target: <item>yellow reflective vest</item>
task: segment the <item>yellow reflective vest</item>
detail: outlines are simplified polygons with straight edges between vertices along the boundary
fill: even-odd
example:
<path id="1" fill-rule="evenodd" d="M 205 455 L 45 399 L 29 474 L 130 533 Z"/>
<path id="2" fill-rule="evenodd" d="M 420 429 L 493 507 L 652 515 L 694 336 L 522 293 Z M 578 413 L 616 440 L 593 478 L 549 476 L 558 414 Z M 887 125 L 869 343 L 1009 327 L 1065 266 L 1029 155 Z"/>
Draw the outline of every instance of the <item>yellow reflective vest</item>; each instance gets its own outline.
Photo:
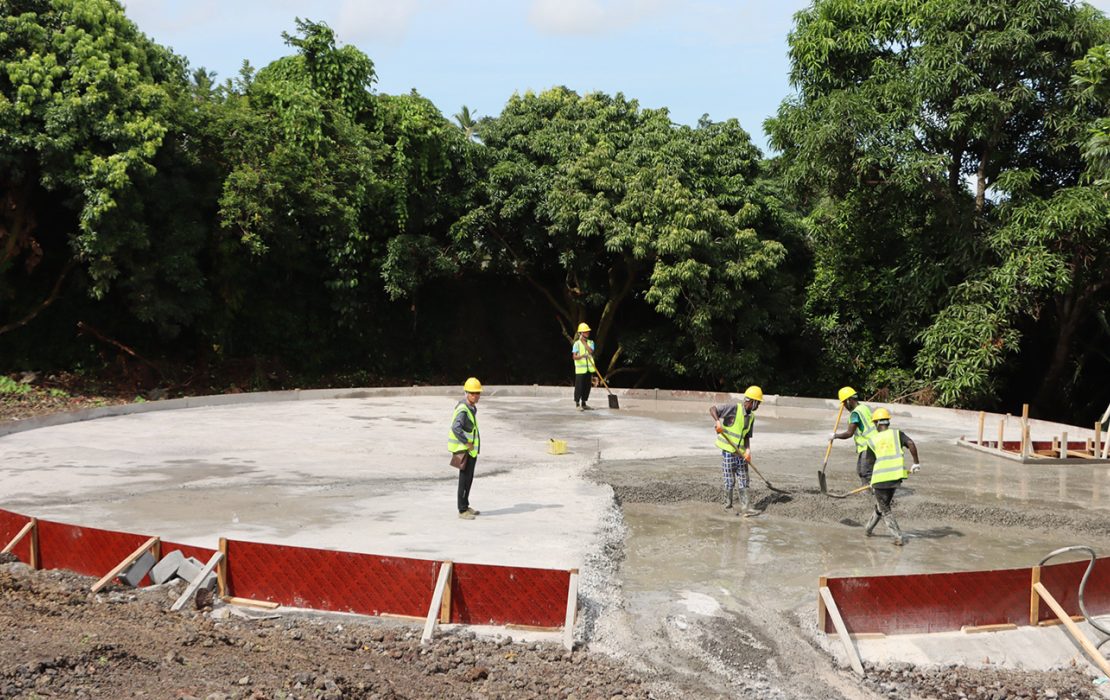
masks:
<path id="1" fill-rule="evenodd" d="M 449 429 L 448 450 L 453 453 L 465 451 L 472 457 L 478 457 L 480 446 L 480 438 L 476 414 L 470 409 L 469 404 L 465 401 L 460 401 L 455 408 L 452 418 L 451 425 Z M 471 421 L 473 431 L 463 434 L 467 437 L 466 441 L 460 441 L 454 432 L 453 427 L 456 419 L 461 411 L 467 413 Z M 467 451 L 466 446 L 466 442 L 473 442 L 473 447 Z"/>
<path id="2" fill-rule="evenodd" d="M 595 346 L 594 342 L 590 340 L 585 341 L 589 349 L 589 354 L 586 353 L 585 346 L 580 338 L 572 346 L 572 354 L 578 354 L 584 356 L 574 361 L 575 374 L 588 374 L 595 371 L 595 365 L 593 361 L 593 354 Z"/>
<path id="3" fill-rule="evenodd" d="M 751 433 L 754 426 L 755 414 L 751 413 L 746 416 L 743 406 L 738 404 L 732 423 L 726 424 L 722 422 L 722 433 L 717 435 L 716 446 L 725 451 L 731 452 L 738 451 L 742 454 L 744 447 L 744 441 Z M 726 434 L 733 444 L 729 444 L 725 438 Z"/>
<path id="4" fill-rule="evenodd" d="M 905 468 L 905 462 L 900 430 L 889 428 L 882 431 L 874 431 L 869 441 L 869 445 L 875 455 L 876 459 L 871 478 L 871 485 L 903 479 L 909 476 L 909 472 Z"/>
<path id="5" fill-rule="evenodd" d="M 872 411 L 870 407 L 862 403 L 852 412 L 861 418 L 861 424 L 857 426 L 856 432 L 852 435 L 857 449 L 857 453 L 861 453 L 868 448 L 868 440 L 875 432 L 875 427 L 872 418 Z"/>

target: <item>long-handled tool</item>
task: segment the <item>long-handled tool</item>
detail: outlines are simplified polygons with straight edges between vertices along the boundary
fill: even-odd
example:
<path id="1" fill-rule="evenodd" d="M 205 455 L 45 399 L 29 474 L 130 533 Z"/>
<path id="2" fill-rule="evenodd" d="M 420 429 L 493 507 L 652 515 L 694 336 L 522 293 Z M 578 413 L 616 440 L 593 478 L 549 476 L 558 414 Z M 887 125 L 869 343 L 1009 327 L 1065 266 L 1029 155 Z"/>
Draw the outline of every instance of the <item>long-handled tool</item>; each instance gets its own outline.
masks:
<path id="1" fill-rule="evenodd" d="M 818 477 L 820 492 L 825 495 L 830 495 L 827 489 L 827 485 L 825 473 L 831 451 L 833 441 L 830 439 L 826 450 L 822 466 L 818 473 Z M 840 422 L 845 405 L 841 403 L 837 416 L 834 428 L 834 433 L 838 431 Z"/>
<path id="2" fill-rule="evenodd" d="M 842 499 L 855 494 L 862 492 L 871 488 L 870 485 L 864 485 L 843 494 L 839 494 L 828 492 L 824 494 L 829 497 Z"/>
<path id="3" fill-rule="evenodd" d="M 791 492 L 774 487 L 761 473 L 752 462 L 748 461 L 747 464 L 759 477 L 771 491 L 787 495 L 791 495 Z M 732 448 L 737 455 L 741 454 L 738 446 L 732 440 L 727 433 L 720 433 Z"/>
<path id="4" fill-rule="evenodd" d="M 582 346 L 594 366 L 594 370 L 602 384 L 608 393 L 608 407 L 611 409 L 620 409 L 619 404 L 618 397 L 611 391 L 604 378 L 598 369 L 597 365 L 589 345 L 589 340 L 578 339 L 582 344 Z"/>

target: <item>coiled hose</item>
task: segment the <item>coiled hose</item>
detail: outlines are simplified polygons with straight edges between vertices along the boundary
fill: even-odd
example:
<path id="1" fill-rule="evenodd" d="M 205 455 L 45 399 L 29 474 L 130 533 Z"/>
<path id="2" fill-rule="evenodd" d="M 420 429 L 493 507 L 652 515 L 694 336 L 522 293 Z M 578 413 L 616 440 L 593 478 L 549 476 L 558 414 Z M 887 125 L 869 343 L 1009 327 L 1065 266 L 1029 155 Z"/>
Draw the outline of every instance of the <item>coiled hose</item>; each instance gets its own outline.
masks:
<path id="1" fill-rule="evenodd" d="M 1091 626 L 1108 637 L 1103 639 L 1096 645 L 1096 649 L 1101 649 L 1102 645 L 1110 640 L 1110 630 L 1094 620 L 1088 612 L 1085 605 L 1084 594 L 1085 587 L 1095 564 L 1096 554 L 1092 547 L 1081 545 L 1076 545 L 1058 549 L 1051 552 L 1039 562 L 1037 566 L 1042 566 L 1051 559 L 1062 554 L 1075 551 L 1083 551 L 1090 557 L 1090 561 L 1080 583 L 1078 596 L 1079 608 L 1085 619 Z"/>

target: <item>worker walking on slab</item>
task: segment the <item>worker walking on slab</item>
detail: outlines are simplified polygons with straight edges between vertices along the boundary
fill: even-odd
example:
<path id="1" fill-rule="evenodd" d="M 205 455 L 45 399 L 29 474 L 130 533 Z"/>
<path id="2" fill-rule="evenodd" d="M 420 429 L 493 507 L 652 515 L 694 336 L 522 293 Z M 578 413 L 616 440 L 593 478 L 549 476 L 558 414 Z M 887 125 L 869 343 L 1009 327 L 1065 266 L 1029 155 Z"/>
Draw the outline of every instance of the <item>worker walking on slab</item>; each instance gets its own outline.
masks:
<path id="1" fill-rule="evenodd" d="M 750 504 L 749 476 L 748 463 L 751 459 L 750 440 L 754 427 L 755 413 L 763 399 L 763 393 L 760 387 L 754 385 L 747 388 L 742 401 L 738 404 L 713 405 L 708 412 L 714 420 L 717 434 L 716 445 L 722 452 L 722 469 L 725 493 L 725 510 L 733 509 L 733 484 L 736 483 L 740 498 L 738 515 L 746 517 L 759 514 Z"/>
<path id="2" fill-rule="evenodd" d="M 891 415 L 887 409 L 879 408 L 872 413 L 875 429 L 868 439 L 867 451 L 872 454 L 872 470 L 870 482 L 876 506 L 876 510 L 865 528 L 865 535 L 870 538 L 881 517 L 894 537 L 894 545 L 903 546 L 904 538 L 892 511 L 893 498 L 903 479 L 920 470 L 919 457 L 915 443 L 902 431 L 890 428 Z M 914 461 L 906 470 L 904 453 L 908 449 Z"/>
<path id="3" fill-rule="evenodd" d="M 838 395 L 840 403 L 850 411 L 849 422 L 847 430 L 839 432 L 833 432 L 829 438 L 830 444 L 833 440 L 853 438 L 857 452 L 857 471 L 861 484 L 866 485 L 870 483 L 872 459 L 868 457 L 868 440 L 875 430 L 871 408 L 867 405 L 860 402 L 856 391 L 848 385 L 839 390 Z"/>
<path id="4" fill-rule="evenodd" d="M 476 462 L 480 449 L 480 436 L 477 418 L 477 407 L 483 387 L 477 378 L 471 377 L 464 382 L 465 400 L 459 401 L 454 410 L 448 441 L 448 448 L 453 454 L 465 453 L 465 463 L 459 470 L 457 498 L 457 507 L 460 519 L 473 520 L 481 512 L 470 507 L 469 496 L 475 472 Z"/>
<path id="5" fill-rule="evenodd" d="M 577 331 L 578 337 L 572 345 L 572 356 L 575 372 L 574 399 L 577 410 L 590 410 L 587 403 L 592 385 L 592 376 L 596 370 L 594 359 L 595 342 L 589 339 L 590 328 L 585 322 L 578 324 Z"/>

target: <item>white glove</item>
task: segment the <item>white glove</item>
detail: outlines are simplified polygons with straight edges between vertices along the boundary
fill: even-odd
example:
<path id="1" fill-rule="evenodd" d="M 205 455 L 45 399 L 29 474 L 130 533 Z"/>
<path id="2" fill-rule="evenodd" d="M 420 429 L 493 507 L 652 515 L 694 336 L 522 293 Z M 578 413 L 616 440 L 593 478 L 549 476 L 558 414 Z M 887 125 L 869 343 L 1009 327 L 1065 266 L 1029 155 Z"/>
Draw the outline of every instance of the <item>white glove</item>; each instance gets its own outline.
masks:
<path id="1" fill-rule="evenodd" d="M 921 467 L 920 463 L 915 463 L 911 465 L 910 470 L 909 470 L 911 474 L 915 474 L 920 471 Z"/>
<path id="2" fill-rule="evenodd" d="M 828 441 L 831 442 L 837 439 L 837 434 L 838 433 L 834 432 L 829 435 Z"/>

